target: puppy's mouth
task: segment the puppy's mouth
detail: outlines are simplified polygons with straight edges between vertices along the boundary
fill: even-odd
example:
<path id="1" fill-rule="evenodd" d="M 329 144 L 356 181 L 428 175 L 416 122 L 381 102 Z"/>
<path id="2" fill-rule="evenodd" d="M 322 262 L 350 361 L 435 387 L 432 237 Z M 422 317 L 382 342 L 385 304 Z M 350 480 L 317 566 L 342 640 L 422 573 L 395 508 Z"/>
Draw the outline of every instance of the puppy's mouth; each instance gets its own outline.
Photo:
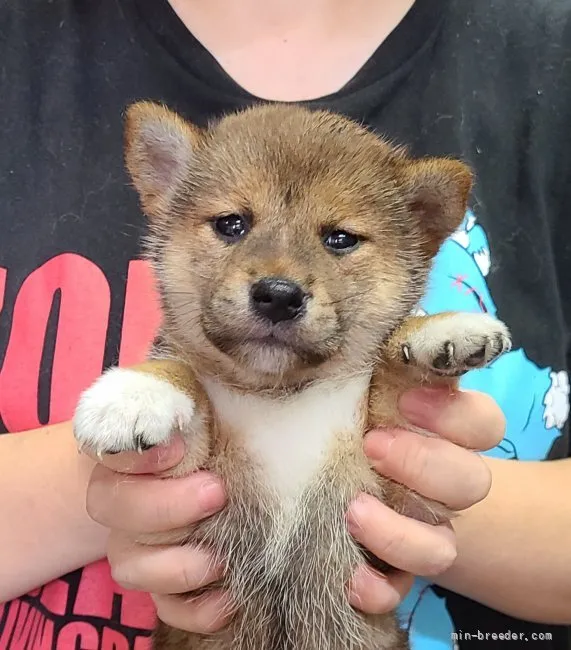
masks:
<path id="1" fill-rule="evenodd" d="M 274 358 L 276 365 L 282 369 L 287 365 L 318 366 L 330 358 L 338 346 L 331 341 L 310 341 L 301 336 L 296 326 L 289 325 L 285 326 L 278 324 L 260 327 L 240 328 L 222 329 L 205 326 L 204 331 L 207 338 L 217 349 L 237 362 L 249 365 L 259 365 L 252 362 L 264 355 L 268 362 L 266 365 L 271 366 L 270 360 Z"/>
<path id="2" fill-rule="evenodd" d="M 278 326 L 271 327 L 268 332 L 267 332 L 243 338 L 243 342 L 255 345 L 257 344 L 263 346 L 273 347 L 281 349 L 290 350 L 295 353 L 299 346 L 290 332 Z"/>
<path id="3" fill-rule="evenodd" d="M 242 341 L 251 345 L 258 345 L 266 347 L 287 350 L 295 353 L 296 349 L 294 345 L 277 337 L 275 334 L 272 333 L 265 336 L 253 337 Z"/>

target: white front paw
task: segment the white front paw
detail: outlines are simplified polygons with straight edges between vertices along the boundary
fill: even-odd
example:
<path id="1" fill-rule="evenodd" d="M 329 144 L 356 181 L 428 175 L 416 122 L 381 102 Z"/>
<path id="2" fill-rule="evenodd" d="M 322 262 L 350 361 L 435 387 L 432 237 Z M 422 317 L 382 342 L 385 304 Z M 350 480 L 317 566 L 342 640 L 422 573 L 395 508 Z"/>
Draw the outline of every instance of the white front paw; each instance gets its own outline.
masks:
<path id="1" fill-rule="evenodd" d="M 413 363 L 441 376 L 459 376 L 473 369 L 485 367 L 500 355 L 511 349 L 511 337 L 504 323 L 486 314 L 459 313 L 427 318 L 426 323 L 412 334 L 402 346 L 402 355 L 404 363 Z"/>
<path id="2" fill-rule="evenodd" d="M 175 388 L 168 382 L 146 373 L 127 369 L 114 368 L 104 373 L 80 398 L 73 421 L 74 434 L 80 448 L 89 447 L 99 455 L 124 451 L 142 451 L 156 445 L 166 443 L 173 432 L 190 428 L 195 409 L 194 400 Z"/>

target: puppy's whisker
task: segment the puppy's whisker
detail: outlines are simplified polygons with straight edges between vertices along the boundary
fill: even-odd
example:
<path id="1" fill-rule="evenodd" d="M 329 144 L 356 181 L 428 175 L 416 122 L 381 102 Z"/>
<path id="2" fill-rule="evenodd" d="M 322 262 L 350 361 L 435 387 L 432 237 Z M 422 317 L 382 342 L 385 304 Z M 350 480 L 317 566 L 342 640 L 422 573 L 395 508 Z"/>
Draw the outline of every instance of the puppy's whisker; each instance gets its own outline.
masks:
<path id="1" fill-rule="evenodd" d="M 369 294 L 373 290 L 370 289 L 366 290 L 347 295 L 335 300 L 328 301 L 323 303 L 326 306 L 337 304 L 350 301 L 356 298 L 358 298 Z"/>

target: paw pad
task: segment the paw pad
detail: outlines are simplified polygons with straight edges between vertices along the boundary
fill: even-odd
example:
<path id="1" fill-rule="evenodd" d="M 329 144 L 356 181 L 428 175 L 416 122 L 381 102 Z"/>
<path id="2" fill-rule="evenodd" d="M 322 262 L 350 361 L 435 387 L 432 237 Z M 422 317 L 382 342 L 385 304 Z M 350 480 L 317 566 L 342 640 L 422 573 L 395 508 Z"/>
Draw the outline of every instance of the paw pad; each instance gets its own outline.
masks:
<path id="1" fill-rule="evenodd" d="M 459 376 L 470 370 L 487 366 L 503 353 L 511 349 L 511 342 L 508 330 L 503 323 L 486 314 L 473 314 L 458 313 L 441 317 L 427 318 L 425 324 L 413 333 L 407 341 L 401 345 L 402 361 L 407 364 L 413 363 L 428 370 L 437 375 L 453 377 Z"/>

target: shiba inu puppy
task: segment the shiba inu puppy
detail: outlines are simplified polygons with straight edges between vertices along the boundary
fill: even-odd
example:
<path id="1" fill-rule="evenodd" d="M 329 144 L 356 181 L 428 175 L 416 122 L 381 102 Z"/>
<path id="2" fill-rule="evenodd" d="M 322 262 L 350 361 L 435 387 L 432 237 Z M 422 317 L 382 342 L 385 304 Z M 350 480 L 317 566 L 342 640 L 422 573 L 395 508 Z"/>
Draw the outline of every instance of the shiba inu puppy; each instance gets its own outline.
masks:
<path id="1" fill-rule="evenodd" d="M 223 585 L 236 605 L 236 615 L 227 629 L 206 638 L 159 625 L 154 640 L 156 650 L 394 650 L 407 648 L 407 640 L 394 615 L 368 616 L 350 607 L 346 586 L 364 554 L 347 530 L 346 514 L 350 501 L 363 490 L 400 512 L 432 524 L 449 519 L 447 509 L 372 471 L 362 449 L 363 432 L 375 426 L 406 426 L 397 413 L 397 399 L 405 390 L 423 385 L 456 386 L 458 375 L 484 366 L 510 347 L 510 336 L 503 323 L 482 314 L 447 313 L 430 317 L 412 315 L 425 290 L 432 261 L 443 242 L 463 220 L 472 182 L 470 170 L 461 162 L 445 159 L 413 159 L 365 128 L 341 116 L 291 105 L 258 106 L 226 117 L 202 130 L 161 106 L 142 102 L 129 108 L 126 124 L 126 163 L 150 224 L 146 246 L 156 274 L 163 310 L 162 331 L 149 361 L 136 368 L 110 368 L 81 396 L 73 423 L 78 444 L 106 454 L 164 444 L 175 431 L 183 434 L 187 452 L 175 475 L 206 467 L 224 478 L 229 501 L 224 511 L 195 526 L 141 541 L 148 543 L 184 543 L 204 545 L 226 564 Z"/>

